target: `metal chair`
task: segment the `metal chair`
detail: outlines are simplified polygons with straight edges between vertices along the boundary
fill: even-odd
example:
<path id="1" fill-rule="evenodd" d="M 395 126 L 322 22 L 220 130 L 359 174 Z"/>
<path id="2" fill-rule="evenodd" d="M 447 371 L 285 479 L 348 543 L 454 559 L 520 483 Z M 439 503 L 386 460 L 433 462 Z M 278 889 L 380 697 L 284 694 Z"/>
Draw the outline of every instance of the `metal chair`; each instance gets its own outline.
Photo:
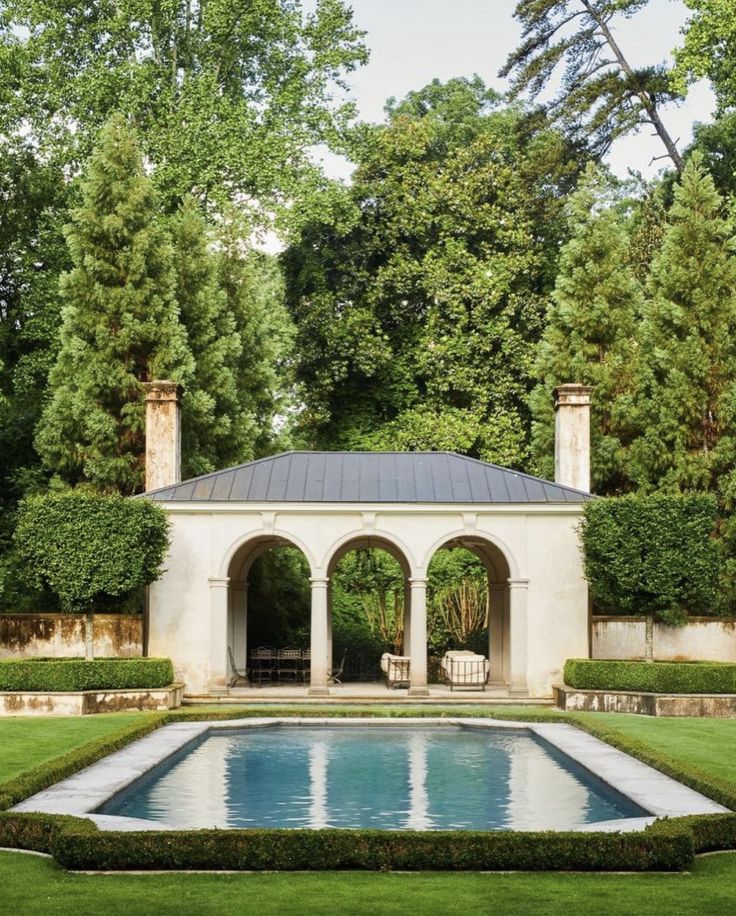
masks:
<path id="1" fill-rule="evenodd" d="M 246 685 L 249 684 L 247 668 L 241 672 L 237 668 L 232 648 L 228 645 L 228 654 L 232 675 L 227 686 L 234 687 L 240 680 Z"/>
<path id="2" fill-rule="evenodd" d="M 287 648 L 279 649 L 277 655 L 277 682 L 288 681 L 297 681 L 301 675 L 301 669 L 302 653 L 300 649 L 291 648 Z"/>
<path id="3" fill-rule="evenodd" d="M 347 648 L 343 654 L 339 667 L 328 669 L 328 684 L 342 684 L 341 676 L 343 675 L 347 653 Z"/>
<path id="4" fill-rule="evenodd" d="M 257 647 L 251 654 L 251 677 L 252 681 L 260 686 L 265 682 L 271 682 L 274 678 L 277 668 L 277 653 L 272 647 Z"/>

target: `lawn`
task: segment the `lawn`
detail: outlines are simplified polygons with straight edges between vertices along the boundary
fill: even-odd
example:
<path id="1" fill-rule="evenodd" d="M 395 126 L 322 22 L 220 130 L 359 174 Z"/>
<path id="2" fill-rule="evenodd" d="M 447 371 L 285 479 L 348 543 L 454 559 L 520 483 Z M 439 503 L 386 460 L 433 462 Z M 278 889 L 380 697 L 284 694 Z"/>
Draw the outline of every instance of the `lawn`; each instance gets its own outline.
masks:
<path id="1" fill-rule="evenodd" d="M 352 873 L 114 875 L 94 876 L 66 874 L 50 860 L 22 854 L 0 853 L 0 910 L 25 916 L 64 914 L 145 916 L 187 913 L 212 914 L 255 912 L 262 914 L 348 914 L 471 914 L 492 912 L 509 916 L 539 913 L 548 916 L 576 916 L 633 913 L 637 916 L 725 913 L 732 909 L 736 896 L 736 854 L 719 854 L 699 859 L 691 875 L 476 874 L 380 874 Z"/>
<path id="2" fill-rule="evenodd" d="M 200 914 L 257 908 L 260 913 L 413 913 L 496 911 L 505 914 L 540 912 L 554 914 L 620 913 L 629 910 L 638 914 L 713 913 L 733 907 L 736 900 L 736 852 L 698 858 L 691 875 L 479 874 L 367 874 L 363 873 L 206 875 L 200 874 L 82 876 L 66 874 L 49 859 L 9 852 L 0 854 L 0 910 L 22 914 L 117 914 L 180 913 L 184 909 Z M 662 719 L 606 714 L 587 714 L 595 723 L 640 741 L 672 759 L 736 783 L 736 720 Z M 132 713 L 78 718 L 0 719 L 0 782 L 150 714 Z M 456 708 L 421 709 L 422 713 L 454 715 Z M 534 709 L 534 717 L 563 718 L 558 712 Z M 352 708 L 341 713 L 365 714 L 368 709 Z M 512 711 L 521 718 L 532 710 L 517 709 Z M 507 708 L 498 712 L 507 718 L 512 712 Z M 401 715 L 411 714 L 412 709 L 401 708 Z"/>

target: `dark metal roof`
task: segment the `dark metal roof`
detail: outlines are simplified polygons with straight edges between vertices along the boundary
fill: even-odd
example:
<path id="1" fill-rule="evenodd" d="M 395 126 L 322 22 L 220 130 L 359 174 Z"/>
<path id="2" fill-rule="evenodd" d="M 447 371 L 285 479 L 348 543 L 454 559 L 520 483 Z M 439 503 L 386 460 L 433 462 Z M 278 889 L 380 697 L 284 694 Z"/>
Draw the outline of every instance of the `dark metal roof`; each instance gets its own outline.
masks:
<path id="1" fill-rule="evenodd" d="M 209 474 L 150 492 L 148 496 L 154 500 L 177 502 L 221 502 L 394 503 L 487 504 L 510 503 L 580 503 L 590 498 L 590 494 L 450 452 L 325 452 L 295 451 L 280 454 Z"/>

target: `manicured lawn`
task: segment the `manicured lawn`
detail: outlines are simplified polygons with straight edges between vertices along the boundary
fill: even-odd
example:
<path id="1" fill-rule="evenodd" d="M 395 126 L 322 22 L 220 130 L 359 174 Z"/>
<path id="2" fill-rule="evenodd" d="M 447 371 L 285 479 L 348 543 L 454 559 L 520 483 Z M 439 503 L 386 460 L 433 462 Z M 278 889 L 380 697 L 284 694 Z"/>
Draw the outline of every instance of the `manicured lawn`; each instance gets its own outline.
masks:
<path id="1" fill-rule="evenodd" d="M 498 912 L 504 914 L 618 914 L 631 911 L 635 916 L 727 912 L 736 906 L 736 852 L 700 858 L 687 875 L 479 874 L 374 874 L 354 873 L 205 875 L 199 874 L 85 876 L 66 874 L 49 859 L 9 852 L 0 854 L 0 912 L 27 914 L 124 914 L 128 916 L 189 912 L 201 914 L 256 910 L 260 913 L 375 914 Z M 666 756 L 736 784 L 736 720 L 663 719 L 591 713 L 587 717 L 609 729 L 638 740 Z M 81 718 L 0 719 L 0 782 L 150 714 L 130 713 Z M 506 708 L 496 711 L 504 717 L 567 718 L 551 709 Z M 386 713 L 386 708 L 354 707 L 341 710 L 342 714 Z M 457 707 L 420 708 L 423 714 L 457 715 Z M 464 710 L 465 714 L 493 715 L 493 709 Z M 271 708 L 269 714 L 282 715 L 288 710 Z M 421 711 L 402 707 L 402 716 Z M 328 706 L 318 712 L 336 711 Z"/>
<path id="2" fill-rule="evenodd" d="M 76 717 L 0 718 L 0 784 L 25 771 L 98 738 L 103 737 L 146 714 L 136 713 L 113 713 L 104 715 Z"/>
<path id="3" fill-rule="evenodd" d="M 464 914 L 487 913 L 556 916 L 632 913 L 637 916 L 728 913 L 736 898 L 736 854 L 723 854 L 699 859 L 691 875 L 478 874 L 367 874 L 361 873 L 205 875 L 73 875 L 63 872 L 50 860 L 20 854 L 0 853 L 0 910 L 22 916 L 65 914 L 88 916 L 125 914 L 131 916 L 246 913 L 273 914 L 398 914 Z"/>

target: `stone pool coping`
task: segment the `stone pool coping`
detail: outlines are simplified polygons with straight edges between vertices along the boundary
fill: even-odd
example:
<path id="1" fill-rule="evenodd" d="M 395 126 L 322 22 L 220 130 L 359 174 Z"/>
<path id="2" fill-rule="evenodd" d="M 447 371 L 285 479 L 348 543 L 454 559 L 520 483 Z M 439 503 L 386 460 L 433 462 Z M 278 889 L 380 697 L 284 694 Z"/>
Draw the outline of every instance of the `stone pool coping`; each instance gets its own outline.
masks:
<path id="1" fill-rule="evenodd" d="M 100 806 L 158 765 L 207 732 L 226 730 L 243 730 L 277 726 L 383 727 L 430 726 L 522 731 L 533 734 L 553 746 L 645 810 L 650 815 L 581 825 L 571 829 L 581 831 L 626 832 L 640 830 L 660 817 L 727 813 L 729 809 L 600 740 L 568 724 L 525 723 L 487 719 L 451 718 L 404 718 L 400 719 L 264 717 L 255 719 L 190 722 L 167 725 L 19 803 L 11 810 L 88 817 L 102 830 L 131 831 L 155 831 L 183 829 L 160 822 L 95 813 Z"/>

